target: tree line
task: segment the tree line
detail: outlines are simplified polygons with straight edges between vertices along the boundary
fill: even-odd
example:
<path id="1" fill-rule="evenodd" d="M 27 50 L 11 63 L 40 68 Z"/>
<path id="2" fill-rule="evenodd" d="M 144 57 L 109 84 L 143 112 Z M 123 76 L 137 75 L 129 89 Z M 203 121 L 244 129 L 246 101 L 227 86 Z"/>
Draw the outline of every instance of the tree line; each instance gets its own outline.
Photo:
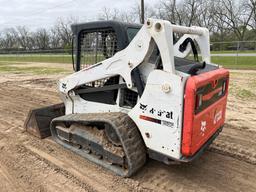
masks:
<path id="1" fill-rule="evenodd" d="M 174 24 L 189 26 L 201 26 L 210 29 L 211 41 L 256 41 L 256 0 L 176 0 L 160 0 L 159 2 L 153 5 L 145 4 L 145 18 L 150 17 L 168 20 Z M 13 28 L 8 28 L 0 32 L 0 49 L 20 49 L 24 50 L 41 49 L 58 49 L 71 48 L 72 32 L 69 25 L 75 22 L 72 18 L 68 20 L 59 20 L 52 29 L 40 28 L 35 31 L 31 31 L 25 26 L 21 26 Z M 139 22 L 139 20 L 141 13 L 139 4 L 135 4 L 133 7 L 125 11 L 121 11 L 116 9 L 103 8 L 98 16 L 98 20 L 114 20 L 123 21 L 131 23 Z"/>
<path id="2" fill-rule="evenodd" d="M 60 49 L 71 49 L 72 39 L 72 32 L 70 27 L 75 21 L 74 19 L 70 19 L 66 20 L 59 19 L 53 27 L 49 29 L 45 28 L 39 28 L 35 31 L 31 31 L 28 27 L 24 26 L 13 27 L 4 29 L 5 30 L 0 31 L 0 49 L 7 51 L 10 50 L 37 50 Z"/>

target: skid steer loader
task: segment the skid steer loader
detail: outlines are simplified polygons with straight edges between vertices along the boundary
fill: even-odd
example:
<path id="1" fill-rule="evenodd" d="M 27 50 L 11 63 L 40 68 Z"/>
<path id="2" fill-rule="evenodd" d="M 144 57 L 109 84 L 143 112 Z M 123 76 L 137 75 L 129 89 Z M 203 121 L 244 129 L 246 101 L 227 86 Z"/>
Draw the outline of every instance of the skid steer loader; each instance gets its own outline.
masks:
<path id="1" fill-rule="evenodd" d="M 41 138 L 51 136 L 58 143 L 95 163 L 104 167 L 123 177 L 129 177 L 144 165 L 147 157 L 169 164 L 173 162 L 189 162 L 200 156 L 221 131 L 224 124 L 228 90 L 229 72 L 210 61 L 210 54 L 209 33 L 207 29 L 199 27 L 187 27 L 174 25 L 167 21 L 163 20 L 148 19 L 144 25 L 134 25 L 111 21 L 93 22 L 73 25 L 72 29 L 74 36 L 74 46 L 73 63 L 76 72 L 58 81 L 58 87 L 60 96 L 64 104 L 59 104 L 41 109 L 31 110 L 25 123 L 27 131 Z"/>

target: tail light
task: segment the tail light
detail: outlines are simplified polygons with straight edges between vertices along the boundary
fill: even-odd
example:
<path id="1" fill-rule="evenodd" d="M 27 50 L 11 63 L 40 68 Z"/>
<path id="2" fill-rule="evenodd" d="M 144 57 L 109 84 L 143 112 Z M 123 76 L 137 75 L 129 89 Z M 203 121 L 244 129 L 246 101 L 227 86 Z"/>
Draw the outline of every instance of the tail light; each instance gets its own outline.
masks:
<path id="1" fill-rule="evenodd" d="M 197 94 L 196 97 L 195 110 L 199 109 L 202 105 L 202 104 L 203 100 L 202 102 L 203 95 L 201 94 Z"/>
<path id="2" fill-rule="evenodd" d="M 222 85 L 222 94 L 223 96 L 226 92 L 226 90 L 227 80 L 225 80 Z"/>

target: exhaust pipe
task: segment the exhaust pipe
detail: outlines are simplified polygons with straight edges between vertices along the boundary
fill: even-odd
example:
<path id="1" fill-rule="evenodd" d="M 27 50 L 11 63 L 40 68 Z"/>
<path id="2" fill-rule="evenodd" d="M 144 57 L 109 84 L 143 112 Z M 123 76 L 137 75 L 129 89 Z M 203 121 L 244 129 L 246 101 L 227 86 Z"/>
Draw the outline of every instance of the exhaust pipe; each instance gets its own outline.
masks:
<path id="1" fill-rule="evenodd" d="M 63 103 L 59 103 L 61 104 L 56 104 L 54 105 L 36 109 L 30 110 L 24 124 L 25 130 L 29 133 L 41 139 L 51 136 L 50 127 L 51 122 L 54 118 L 59 117 L 65 115 L 65 107 Z"/>

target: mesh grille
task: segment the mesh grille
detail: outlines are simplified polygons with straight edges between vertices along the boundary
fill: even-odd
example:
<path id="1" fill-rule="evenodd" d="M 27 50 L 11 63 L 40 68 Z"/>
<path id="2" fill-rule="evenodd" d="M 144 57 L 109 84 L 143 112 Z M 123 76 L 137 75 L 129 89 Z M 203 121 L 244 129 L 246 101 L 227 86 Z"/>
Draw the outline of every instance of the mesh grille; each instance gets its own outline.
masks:
<path id="1" fill-rule="evenodd" d="M 134 107 L 137 103 L 138 95 L 138 93 L 133 91 L 126 88 L 122 89 L 121 92 L 120 105 L 121 107 L 126 106 Z"/>
<path id="2" fill-rule="evenodd" d="M 110 28 L 106 29 L 100 29 L 92 31 L 83 31 L 80 36 L 80 48 L 79 46 L 80 54 L 80 63 L 81 69 L 88 67 L 93 64 L 99 63 L 100 62 L 111 57 L 118 51 L 117 44 L 117 38 L 116 34 L 113 29 Z M 137 102 L 138 94 L 126 88 L 125 89 L 121 89 L 121 93 L 120 106 L 127 106 L 134 107 Z M 97 88 L 120 83 L 119 82 L 119 76 L 115 76 L 113 77 L 107 78 L 88 83 L 84 85 L 84 88 Z M 112 91 L 107 91 L 99 92 L 98 94 L 104 97 L 105 100 L 110 99 L 108 94 L 113 92 L 115 94 L 111 96 L 111 103 L 115 103 L 117 95 L 117 90 Z M 96 101 L 97 97 L 94 93 L 90 93 L 95 95 L 90 97 L 90 94 L 86 94 L 82 95 L 85 100 Z M 101 103 L 103 100 L 101 97 L 100 99 Z"/>
<path id="3" fill-rule="evenodd" d="M 94 88 L 101 87 L 111 85 L 118 84 L 119 77 L 117 76 L 113 76 L 115 77 L 107 78 L 106 78 L 92 82 L 85 84 L 87 87 L 96 87 Z"/>
<path id="4" fill-rule="evenodd" d="M 93 31 L 91 32 L 85 31 L 81 33 L 80 38 L 80 59 L 81 67 L 82 69 L 87 67 L 91 65 L 102 61 L 113 56 L 118 50 L 117 49 L 117 38 L 115 33 L 113 29 L 98 29 L 97 31 Z"/>

